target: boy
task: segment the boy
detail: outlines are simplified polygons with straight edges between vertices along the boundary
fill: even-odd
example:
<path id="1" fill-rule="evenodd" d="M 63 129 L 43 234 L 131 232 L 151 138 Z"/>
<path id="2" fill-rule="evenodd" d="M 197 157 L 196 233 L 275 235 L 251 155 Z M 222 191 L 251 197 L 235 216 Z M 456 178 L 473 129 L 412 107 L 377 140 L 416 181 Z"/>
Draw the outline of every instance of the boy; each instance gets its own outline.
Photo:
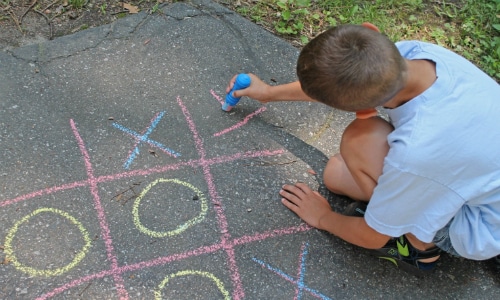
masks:
<path id="1" fill-rule="evenodd" d="M 318 101 L 337 109 L 357 112 L 357 118 L 346 128 L 341 141 L 340 152 L 329 160 L 324 171 L 324 183 L 329 190 L 369 204 L 361 217 L 342 215 L 333 211 L 324 197 L 304 184 L 284 185 L 280 193 L 283 204 L 312 226 L 329 232 L 355 245 L 376 250 L 380 256 L 390 260 L 402 268 L 413 267 L 422 270 L 429 270 L 433 268 L 442 251 L 474 260 L 484 260 L 500 255 L 500 85 L 462 57 L 436 45 L 413 41 L 393 43 L 372 24 L 366 23 L 362 25 L 345 25 L 330 29 L 321 34 L 304 47 L 300 54 L 297 65 L 298 81 L 278 86 L 269 86 L 253 75 L 250 88 L 233 92 L 236 97 L 247 96 L 264 103 L 273 101 L 292 100 Z M 374 109 L 380 105 L 386 109 L 391 122 L 377 117 Z M 228 91 L 234 83 L 234 77 L 228 87 Z"/>

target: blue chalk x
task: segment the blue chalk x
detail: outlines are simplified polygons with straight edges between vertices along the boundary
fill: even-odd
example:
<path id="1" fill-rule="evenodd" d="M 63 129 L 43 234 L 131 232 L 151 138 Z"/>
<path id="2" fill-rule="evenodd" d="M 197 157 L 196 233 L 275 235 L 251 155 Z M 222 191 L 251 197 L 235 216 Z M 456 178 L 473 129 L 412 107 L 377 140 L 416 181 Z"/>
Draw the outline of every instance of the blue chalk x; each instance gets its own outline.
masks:
<path id="1" fill-rule="evenodd" d="M 250 76 L 242 73 L 237 76 L 233 87 L 229 93 L 226 96 L 224 104 L 222 106 L 222 110 L 226 111 L 230 111 L 238 102 L 241 98 L 241 97 L 237 98 L 233 96 L 233 92 L 236 90 L 244 89 L 250 86 L 251 80 Z"/>

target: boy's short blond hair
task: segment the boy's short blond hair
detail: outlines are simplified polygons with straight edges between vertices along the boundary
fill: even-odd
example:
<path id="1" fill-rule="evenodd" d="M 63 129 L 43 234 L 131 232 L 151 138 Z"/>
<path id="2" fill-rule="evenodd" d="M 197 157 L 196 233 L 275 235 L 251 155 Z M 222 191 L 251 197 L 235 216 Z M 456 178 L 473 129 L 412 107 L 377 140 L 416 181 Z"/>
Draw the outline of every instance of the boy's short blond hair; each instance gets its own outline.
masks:
<path id="1" fill-rule="evenodd" d="M 403 87 L 406 77 L 406 63 L 393 42 L 384 35 L 378 32 L 359 25 L 343 25 L 327 30 L 309 42 L 300 53 L 297 65 L 297 74 L 303 90 L 307 95 L 329 106 L 348 111 L 356 111 L 381 106 L 397 94 Z"/>

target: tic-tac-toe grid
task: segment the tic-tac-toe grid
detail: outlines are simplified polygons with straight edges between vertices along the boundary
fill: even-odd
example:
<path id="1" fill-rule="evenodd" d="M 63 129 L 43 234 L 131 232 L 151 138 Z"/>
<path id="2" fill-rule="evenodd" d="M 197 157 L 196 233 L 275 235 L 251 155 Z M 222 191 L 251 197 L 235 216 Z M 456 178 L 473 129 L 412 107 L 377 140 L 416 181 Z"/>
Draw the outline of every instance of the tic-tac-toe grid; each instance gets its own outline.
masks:
<path id="1" fill-rule="evenodd" d="M 239 267 L 234 247 L 275 237 L 307 231 L 312 229 L 305 224 L 236 236 L 232 235 L 222 200 L 215 182 L 211 168 L 216 165 L 244 159 L 278 156 L 287 152 L 282 149 L 239 152 L 231 155 L 223 155 L 209 158 L 202 137 L 197 129 L 195 120 L 181 98 L 177 97 L 176 101 L 190 130 L 199 158 L 183 160 L 174 163 L 147 169 L 141 169 L 106 175 L 96 175 L 87 146 L 79 131 L 78 122 L 71 118 L 69 125 L 78 145 L 84 163 L 87 179 L 43 189 L 0 202 L 0 207 L 7 207 L 13 204 L 34 199 L 38 197 L 79 188 L 89 189 L 93 202 L 93 209 L 97 216 L 101 237 L 105 245 L 106 261 L 110 266 L 102 271 L 69 281 L 42 295 L 37 299 L 49 299 L 73 287 L 104 278 L 112 278 L 117 296 L 122 299 L 130 298 L 124 278 L 124 273 L 163 265 L 197 256 L 225 253 L 225 264 L 231 282 L 230 287 L 210 272 L 198 270 L 185 270 L 167 275 L 154 292 L 155 297 L 160 297 L 162 288 L 172 279 L 181 276 L 200 276 L 215 283 L 222 296 L 237 299 L 245 299 L 245 289 L 241 280 Z M 69 213 L 55 208 L 39 208 L 19 221 L 10 229 L 5 243 L 7 254 L 18 271 L 34 276 L 50 277 L 60 275 L 79 265 L 89 250 L 92 241 L 83 225 Z M 143 234 L 156 238 L 171 237 L 180 234 L 191 226 L 195 226 L 205 217 L 208 207 L 213 210 L 217 226 L 218 236 L 213 242 L 175 253 L 128 264 L 120 263 L 120 257 L 113 241 L 113 232 L 110 225 L 110 212 L 106 212 L 99 189 L 100 185 L 129 178 L 148 178 L 160 174 L 170 179 L 162 178 L 151 179 L 133 201 L 133 218 L 135 227 Z M 83 246 L 70 263 L 54 270 L 39 270 L 26 265 L 17 259 L 15 248 L 12 244 L 18 229 L 31 218 L 42 213 L 51 213 L 67 219 L 70 223 L 79 228 L 85 242 Z M 199 210 L 194 217 L 172 229 L 163 231 L 151 230 L 141 222 L 139 208 L 142 200 L 153 187 L 163 184 L 179 185 L 191 190 L 200 206 Z M 146 143 L 179 158 L 182 154 L 172 150 L 167 146 L 148 137 L 164 116 L 165 112 L 159 112 L 152 119 L 148 127 L 141 134 L 115 122 L 113 127 L 131 136 L 134 144 L 123 167 L 128 169 L 136 156 L 140 154 L 141 144 Z M 170 178 L 169 173 L 186 168 L 201 169 L 207 190 L 206 194 L 188 181 Z M 255 116 L 264 111 L 266 107 L 261 107 L 238 123 L 216 133 L 212 137 L 217 137 L 243 126 Z M 305 286 L 302 277 L 294 281 L 298 289 L 295 296 L 299 296 L 305 291 L 314 291 L 310 295 L 327 297 Z M 221 102 L 216 93 L 211 91 L 212 96 Z M 304 276 L 304 267 L 302 262 L 301 269 L 300 276 Z M 260 265 L 265 262 L 255 259 Z M 289 281 L 291 277 L 283 277 Z"/>

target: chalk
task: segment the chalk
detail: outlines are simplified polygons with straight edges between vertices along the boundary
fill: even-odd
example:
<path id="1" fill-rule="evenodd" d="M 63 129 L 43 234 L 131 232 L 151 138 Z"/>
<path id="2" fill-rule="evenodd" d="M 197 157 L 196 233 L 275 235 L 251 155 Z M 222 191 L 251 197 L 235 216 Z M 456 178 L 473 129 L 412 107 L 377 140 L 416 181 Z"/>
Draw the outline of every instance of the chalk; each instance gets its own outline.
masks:
<path id="1" fill-rule="evenodd" d="M 241 97 L 238 98 L 234 97 L 233 92 L 236 90 L 244 89 L 250 86 L 251 80 L 249 75 L 245 74 L 239 74 L 236 78 L 235 82 L 232 89 L 231 90 L 226 96 L 224 104 L 222 106 L 222 110 L 226 111 L 230 111 L 239 101 Z"/>
<path id="2" fill-rule="evenodd" d="M 176 273 L 168 275 L 160 284 L 157 289 L 154 293 L 155 299 L 163 299 L 162 295 L 161 290 L 164 289 L 170 279 L 182 276 L 194 275 L 204 277 L 213 281 L 223 296 L 224 300 L 231 300 L 229 293 L 225 288 L 221 280 L 211 273 L 202 271 L 192 270 L 185 270 Z"/>

